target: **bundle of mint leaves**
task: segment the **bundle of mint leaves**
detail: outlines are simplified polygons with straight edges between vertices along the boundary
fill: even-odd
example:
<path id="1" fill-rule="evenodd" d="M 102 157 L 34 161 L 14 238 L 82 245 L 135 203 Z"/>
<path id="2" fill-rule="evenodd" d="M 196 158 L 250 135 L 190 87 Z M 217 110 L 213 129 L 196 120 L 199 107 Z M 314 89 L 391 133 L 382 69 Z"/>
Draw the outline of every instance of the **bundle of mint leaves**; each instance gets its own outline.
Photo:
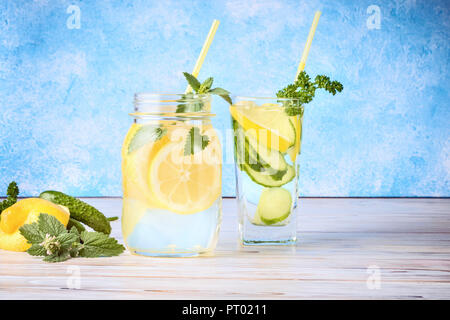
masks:
<path id="1" fill-rule="evenodd" d="M 230 104 L 232 104 L 232 101 L 230 97 L 230 92 L 222 88 L 217 87 L 215 88 L 211 88 L 214 80 L 213 77 L 208 77 L 205 81 L 201 83 L 195 76 L 187 72 L 183 72 L 183 76 L 184 75 L 188 83 L 194 91 L 195 93 L 200 94 L 212 94 L 217 95 L 221 97 Z"/>
<path id="2" fill-rule="evenodd" d="M 232 100 L 230 97 L 230 92 L 220 87 L 211 88 L 214 81 L 213 77 L 208 77 L 205 81 L 201 82 L 193 75 L 187 72 L 183 72 L 184 77 L 196 95 L 210 94 L 219 96 L 232 105 Z M 187 156 L 192 155 L 197 152 L 205 149 L 209 143 L 209 136 L 200 134 L 200 129 L 197 127 L 192 127 L 189 131 L 185 141 L 184 155 Z M 178 113 L 197 112 L 203 110 L 204 107 L 202 102 L 195 101 L 191 102 L 189 100 L 194 98 L 194 93 L 188 92 L 183 95 L 181 100 L 183 103 L 179 104 L 176 111 Z"/>
<path id="3" fill-rule="evenodd" d="M 183 113 L 196 112 L 200 111 L 204 109 L 204 103 L 195 98 L 195 94 L 200 95 L 204 95 L 209 94 L 216 95 L 221 97 L 230 104 L 232 104 L 232 101 L 230 97 L 230 92 L 222 88 L 217 87 L 215 88 L 211 88 L 214 81 L 213 77 L 208 77 L 205 81 L 201 82 L 193 75 L 187 72 L 183 72 L 184 77 L 194 92 L 188 92 L 182 95 L 181 99 L 176 111 L 178 113 Z"/>
<path id="4" fill-rule="evenodd" d="M 108 257 L 120 255 L 125 249 L 117 240 L 101 232 L 94 232 L 84 231 L 80 233 L 74 226 L 68 231 L 62 223 L 53 216 L 42 213 L 39 216 L 38 221 L 31 224 L 24 225 L 19 229 L 21 234 L 32 245 L 26 252 L 33 256 L 44 256 L 43 261 L 50 262 L 60 262 L 77 257 L 93 258 L 98 257 Z"/>

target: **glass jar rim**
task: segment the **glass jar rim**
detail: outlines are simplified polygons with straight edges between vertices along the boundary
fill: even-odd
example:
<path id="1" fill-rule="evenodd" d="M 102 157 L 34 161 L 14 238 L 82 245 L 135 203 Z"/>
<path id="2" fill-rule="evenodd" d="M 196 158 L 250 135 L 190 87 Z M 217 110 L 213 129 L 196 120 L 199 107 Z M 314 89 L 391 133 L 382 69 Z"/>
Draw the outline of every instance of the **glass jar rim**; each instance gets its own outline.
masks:
<path id="1" fill-rule="evenodd" d="M 208 92 L 207 94 L 189 93 L 157 93 L 139 92 L 134 95 L 134 103 L 157 102 L 175 102 L 186 101 L 203 100 L 208 99 L 212 96 Z M 189 94 L 191 96 L 186 96 Z"/>
<path id="2" fill-rule="evenodd" d="M 129 114 L 131 117 L 142 119 L 156 117 L 163 117 L 169 119 L 181 118 L 194 119 L 208 118 L 216 115 L 210 112 L 211 94 L 203 94 L 191 93 L 187 94 L 175 93 L 156 93 L 138 92 L 140 93 L 135 93 L 133 102 L 135 111 Z M 192 103 L 190 104 L 201 103 L 208 106 L 206 109 L 182 111 L 179 110 L 179 106 Z"/>

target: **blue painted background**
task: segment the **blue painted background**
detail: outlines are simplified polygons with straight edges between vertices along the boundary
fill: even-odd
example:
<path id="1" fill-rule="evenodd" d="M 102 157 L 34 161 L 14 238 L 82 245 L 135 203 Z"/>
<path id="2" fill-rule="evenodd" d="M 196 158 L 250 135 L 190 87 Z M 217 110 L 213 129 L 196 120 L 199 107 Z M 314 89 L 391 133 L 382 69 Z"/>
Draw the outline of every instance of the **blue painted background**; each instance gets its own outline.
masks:
<path id="1" fill-rule="evenodd" d="M 242 95 L 270 95 L 292 81 L 316 9 L 323 12 L 312 46 L 306 69 L 311 75 L 326 73 L 344 84 L 344 93 L 333 97 L 321 92 L 306 109 L 304 128 L 300 190 L 303 196 L 450 196 L 450 108 L 449 104 L 450 26 L 449 1 L 298 1 L 271 0 L 185 1 L 7 1 L 0 1 L 0 196 L 12 178 L 20 184 L 22 195 L 35 195 L 49 187 L 80 196 L 116 196 L 121 194 L 120 147 L 131 120 L 127 114 L 131 110 L 133 94 L 138 91 L 161 92 L 182 92 L 185 86 L 181 71 L 191 71 L 213 19 L 220 19 L 221 23 L 200 75 L 201 79 L 213 74 L 217 85 Z M 79 6 L 81 12 L 80 29 L 68 29 L 66 8 L 71 4 Z M 381 9 L 381 29 L 369 29 L 367 7 L 374 4 Z M 224 195 L 234 195 L 234 175 L 231 164 L 224 167 Z M 219 101 L 214 107 L 219 116 L 214 122 L 223 131 L 229 122 L 226 105 Z"/>

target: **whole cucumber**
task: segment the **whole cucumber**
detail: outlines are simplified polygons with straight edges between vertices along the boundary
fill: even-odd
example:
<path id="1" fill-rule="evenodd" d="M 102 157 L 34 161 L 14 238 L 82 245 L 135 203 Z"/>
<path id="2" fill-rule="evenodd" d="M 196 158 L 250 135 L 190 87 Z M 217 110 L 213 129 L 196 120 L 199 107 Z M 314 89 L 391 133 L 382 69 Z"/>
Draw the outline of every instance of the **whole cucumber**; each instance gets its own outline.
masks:
<path id="1" fill-rule="evenodd" d="M 111 231 L 111 226 L 105 215 L 92 206 L 78 199 L 58 191 L 49 190 L 43 192 L 38 196 L 41 198 L 50 201 L 56 204 L 65 206 L 69 209 L 70 213 L 70 217 L 76 220 L 85 224 L 90 227 L 96 231 L 104 233 L 109 235 Z"/>

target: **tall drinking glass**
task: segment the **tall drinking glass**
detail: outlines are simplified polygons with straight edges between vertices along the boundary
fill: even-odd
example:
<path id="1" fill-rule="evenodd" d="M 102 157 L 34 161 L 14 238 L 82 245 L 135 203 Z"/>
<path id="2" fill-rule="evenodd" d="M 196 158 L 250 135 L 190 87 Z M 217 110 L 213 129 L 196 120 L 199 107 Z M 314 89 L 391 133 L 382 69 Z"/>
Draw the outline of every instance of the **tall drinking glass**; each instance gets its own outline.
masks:
<path id="1" fill-rule="evenodd" d="M 134 120 L 125 138 L 122 149 L 123 195 L 122 231 L 125 244 L 131 253 L 152 256 L 193 256 L 212 253 L 216 245 L 221 217 L 221 166 L 222 161 L 221 146 L 217 133 L 211 123 L 211 95 L 179 94 L 136 94 L 134 99 L 135 111 L 131 115 Z"/>
<path id="2" fill-rule="evenodd" d="M 232 127 L 234 131 L 234 142 L 237 198 L 239 214 L 239 230 L 241 243 L 245 245 L 288 245 L 296 243 L 296 229 L 299 165 L 299 156 L 301 143 L 303 107 L 297 99 L 272 98 L 236 97 L 233 104 L 230 108 Z"/>

